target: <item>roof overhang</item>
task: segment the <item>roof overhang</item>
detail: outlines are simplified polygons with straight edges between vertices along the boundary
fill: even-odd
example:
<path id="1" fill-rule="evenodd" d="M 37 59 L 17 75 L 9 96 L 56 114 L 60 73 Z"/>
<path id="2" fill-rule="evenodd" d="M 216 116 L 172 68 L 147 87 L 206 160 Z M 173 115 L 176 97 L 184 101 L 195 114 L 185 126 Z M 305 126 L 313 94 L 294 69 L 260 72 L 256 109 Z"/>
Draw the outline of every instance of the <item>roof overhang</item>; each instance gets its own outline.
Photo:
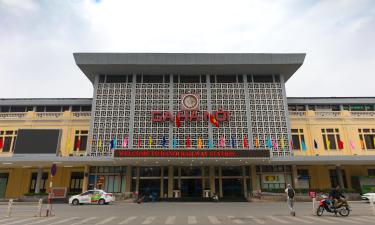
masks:
<path id="1" fill-rule="evenodd" d="M 279 74 L 283 76 L 285 82 L 295 73 L 302 64 L 306 54 L 304 53 L 278 54 L 270 53 L 74 53 L 75 62 L 93 84 L 96 75 L 105 74 L 115 75 L 134 74 L 145 74 L 150 75 L 171 74 L 194 75 L 213 74 L 234 74 L 253 74 L 262 75 Z"/>

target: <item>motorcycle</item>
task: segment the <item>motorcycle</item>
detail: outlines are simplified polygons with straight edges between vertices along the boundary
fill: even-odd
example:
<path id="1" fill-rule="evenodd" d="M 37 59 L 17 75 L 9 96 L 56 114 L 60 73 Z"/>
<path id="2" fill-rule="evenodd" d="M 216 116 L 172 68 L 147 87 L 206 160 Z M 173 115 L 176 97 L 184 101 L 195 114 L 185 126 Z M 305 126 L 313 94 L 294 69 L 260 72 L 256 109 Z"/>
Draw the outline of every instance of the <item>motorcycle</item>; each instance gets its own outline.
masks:
<path id="1" fill-rule="evenodd" d="M 327 195 L 322 195 L 321 198 L 318 209 L 317 210 L 317 216 L 322 216 L 323 212 L 326 211 L 330 213 L 334 213 L 336 217 L 338 212 L 341 216 L 348 216 L 351 210 L 347 202 L 343 197 L 336 208 L 335 206 L 334 208 L 333 200 L 329 199 Z"/>

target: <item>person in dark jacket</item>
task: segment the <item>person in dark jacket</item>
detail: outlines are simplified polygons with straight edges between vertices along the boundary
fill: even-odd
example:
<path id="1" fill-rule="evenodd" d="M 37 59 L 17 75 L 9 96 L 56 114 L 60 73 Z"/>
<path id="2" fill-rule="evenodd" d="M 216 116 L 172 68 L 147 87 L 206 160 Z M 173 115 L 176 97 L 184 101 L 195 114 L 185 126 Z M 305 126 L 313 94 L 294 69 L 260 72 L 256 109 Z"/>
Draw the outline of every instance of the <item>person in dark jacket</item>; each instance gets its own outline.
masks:
<path id="1" fill-rule="evenodd" d="M 338 207 L 343 201 L 344 198 L 345 200 L 345 196 L 342 193 L 340 189 L 340 186 L 338 185 L 337 184 L 336 188 L 332 189 L 329 195 L 330 195 L 330 197 L 333 201 L 333 205 L 334 207 Z"/>

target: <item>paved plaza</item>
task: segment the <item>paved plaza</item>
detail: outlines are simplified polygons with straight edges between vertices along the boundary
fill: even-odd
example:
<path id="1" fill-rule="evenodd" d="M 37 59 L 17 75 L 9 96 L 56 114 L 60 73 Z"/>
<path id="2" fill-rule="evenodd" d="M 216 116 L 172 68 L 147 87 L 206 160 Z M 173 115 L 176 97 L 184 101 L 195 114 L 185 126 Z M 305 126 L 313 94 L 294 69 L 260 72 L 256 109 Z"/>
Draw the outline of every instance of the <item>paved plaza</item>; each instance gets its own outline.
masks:
<path id="1" fill-rule="evenodd" d="M 16 206 L 13 212 L 13 216 L 9 218 L 1 216 L 0 221 L 0 225 L 15 225 L 28 224 L 49 225 L 56 224 L 67 225 L 90 224 L 153 224 L 157 225 L 164 224 L 221 224 L 225 225 L 234 224 L 375 224 L 375 216 L 373 216 L 369 204 L 358 202 L 352 202 L 351 206 L 353 210 L 349 217 L 335 217 L 331 214 L 327 214 L 320 217 L 312 215 L 312 203 L 296 203 L 297 217 L 292 217 L 288 215 L 288 210 L 285 203 L 281 202 L 241 203 L 146 203 L 142 204 L 122 203 L 117 203 L 105 206 L 92 205 L 72 206 L 65 204 L 57 204 L 53 206 L 54 217 L 34 217 L 33 212 L 25 211 L 25 209 L 30 209 L 30 206 Z M 2 205 L 0 209 L 2 213 L 6 213 L 6 206 Z"/>

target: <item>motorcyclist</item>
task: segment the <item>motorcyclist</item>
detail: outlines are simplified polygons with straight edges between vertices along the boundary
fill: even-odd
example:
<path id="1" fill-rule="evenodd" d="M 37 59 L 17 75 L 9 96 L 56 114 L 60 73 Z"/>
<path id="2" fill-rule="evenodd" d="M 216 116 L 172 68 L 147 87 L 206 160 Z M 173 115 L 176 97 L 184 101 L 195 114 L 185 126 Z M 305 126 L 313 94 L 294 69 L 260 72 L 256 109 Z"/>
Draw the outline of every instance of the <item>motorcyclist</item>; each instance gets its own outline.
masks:
<path id="1" fill-rule="evenodd" d="M 340 186 L 338 185 L 337 184 L 336 188 L 333 188 L 330 193 L 329 195 L 330 197 L 333 201 L 333 207 L 336 208 L 340 206 L 344 201 L 345 197 L 342 193 L 340 189 Z"/>

